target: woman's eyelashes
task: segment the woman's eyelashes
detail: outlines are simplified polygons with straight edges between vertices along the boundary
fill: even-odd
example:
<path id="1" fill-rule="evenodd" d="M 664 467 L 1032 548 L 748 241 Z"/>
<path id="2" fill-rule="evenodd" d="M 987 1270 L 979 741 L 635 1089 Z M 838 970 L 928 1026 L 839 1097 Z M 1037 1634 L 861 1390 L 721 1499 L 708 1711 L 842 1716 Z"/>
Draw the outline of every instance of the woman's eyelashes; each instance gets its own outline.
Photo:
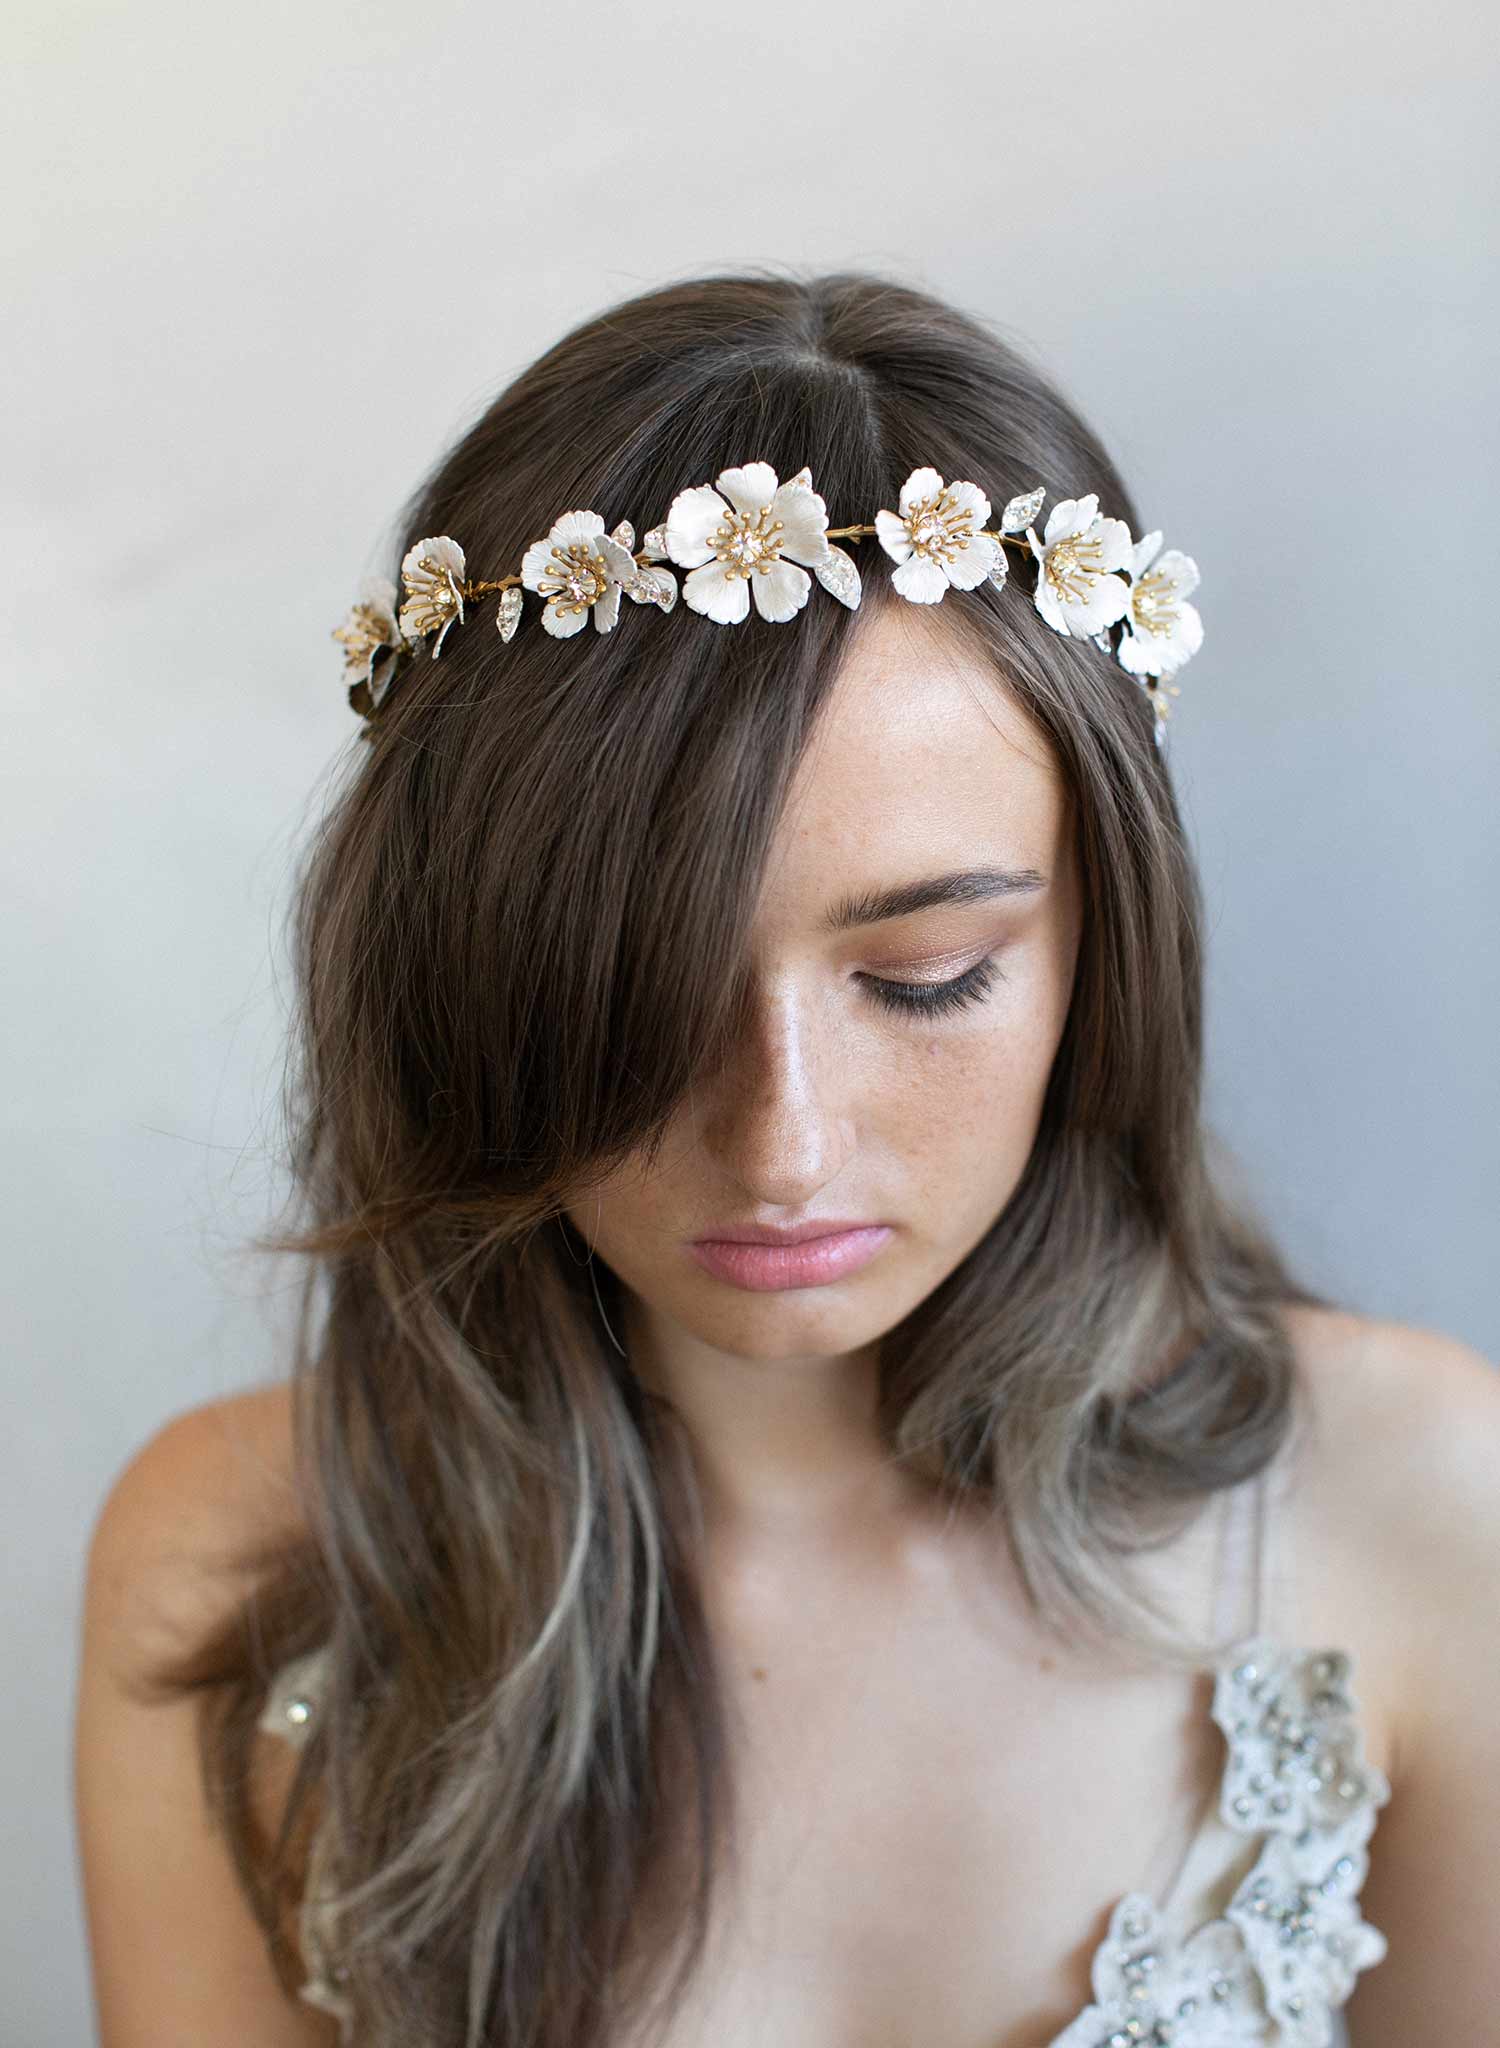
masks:
<path id="1" fill-rule="evenodd" d="M 957 1009 L 984 999 L 1000 974 L 995 955 L 990 955 L 953 979 L 929 984 L 900 982 L 870 975 L 861 977 L 880 1004 L 890 1010 L 927 1016 Z"/>

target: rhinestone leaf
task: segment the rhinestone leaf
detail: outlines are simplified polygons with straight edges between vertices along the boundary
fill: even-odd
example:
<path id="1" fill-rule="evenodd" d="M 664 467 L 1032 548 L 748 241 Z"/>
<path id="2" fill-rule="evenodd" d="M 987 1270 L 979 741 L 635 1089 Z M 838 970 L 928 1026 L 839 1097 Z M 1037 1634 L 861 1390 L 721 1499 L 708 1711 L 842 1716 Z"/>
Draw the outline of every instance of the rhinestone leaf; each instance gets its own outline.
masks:
<path id="1" fill-rule="evenodd" d="M 501 593 L 498 606 L 496 623 L 502 640 L 508 643 L 514 635 L 521 617 L 523 598 L 522 588 L 518 585 L 510 585 Z"/>
<path id="2" fill-rule="evenodd" d="M 1005 507 L 1000 519 L 1000 532 L 1008 534 L 1019 533 L 1034 521 L 1046 496 L 1045 488 L 1039 487 L 1029 493 L 1012 498 Z"/>
<path id="3" fill-rule="evenodd" d="M 624 591 L 637 603 L 655 602 L 663 611 L 670 611 L 675 603 L 678 589 L 675 577 L 668 571 L 640 566 L 634 576 L 622 584 Z"/>
<path id="4" fill-rule="evenodd" d="M 858 607 L 862 592 L 861 579 L 856 563 L 845 550 L 830 544 L 825 555 L 814 561 L 813 570 L 822 586 L 851 609 Z"/>
<path id="5" fill-rule="evenodd" d="M 1003 545 L 996 548 L 995 559 L 987 573 L 986 580 L 997 589 L 1005 585 L 1009 571 L 1009 561 Z"/>
<path id="6" fill-rule="evenodd" d="M 610 537 L 621 546 L 631 552 L 635 549 L 634 530 L 630 522 L 623 519 L 617 526 Z"/>
<path id="7" fill-rule="evenodd" d="M 665 560 L 670 558 L 666 543 L 664 526 L 657 526 L 648 531 L 643 540 L 641 551 L 651 560 Z"/>

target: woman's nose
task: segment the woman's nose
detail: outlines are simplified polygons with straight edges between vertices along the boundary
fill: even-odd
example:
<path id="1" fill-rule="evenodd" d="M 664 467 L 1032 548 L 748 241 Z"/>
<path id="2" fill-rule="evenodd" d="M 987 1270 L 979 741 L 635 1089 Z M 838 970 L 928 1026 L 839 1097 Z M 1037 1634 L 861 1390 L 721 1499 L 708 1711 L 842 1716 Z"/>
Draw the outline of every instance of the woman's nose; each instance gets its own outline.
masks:
<path id="1" fill-rule="evenodd" d="M 800 994 L 787 986 L 775 994 L 762 993 L 751 1004 L 735 1055 L 721 1074 L 704 1137 L 726 1166 L 763 1201 L 795 1205 L 834 1177 L 847 1157 L 854 1130 L 849 1104 L 851 1078 L 841 1051 L 837 1022 L 803 990 Z"/>

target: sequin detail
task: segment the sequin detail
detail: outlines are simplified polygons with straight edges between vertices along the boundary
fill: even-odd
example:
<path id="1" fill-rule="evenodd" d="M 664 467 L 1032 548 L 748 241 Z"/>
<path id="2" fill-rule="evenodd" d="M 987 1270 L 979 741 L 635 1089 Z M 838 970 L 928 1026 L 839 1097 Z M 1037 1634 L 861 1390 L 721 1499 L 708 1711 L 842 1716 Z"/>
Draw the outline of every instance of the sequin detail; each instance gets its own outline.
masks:
<path id="1" fill-rule="evenodd" d="M 303 2002 L 339 2017 L 342 2042 L 352 2041 L 353 2003 L 340 1987 L 347 1973 L 335 1958 L 327 1902 L 331 1889 L 326 1863 L 326 1837 L 321 1829 L 315 1831 L 310 1844 L 306 1886 L 299 1914 L 299 1942 L 309 1975 L 297 1993 Z M 283 1738 L 299 1748 L 307 1740 L 322 1702 L 322 1684 L 328 1651 L 321 1647 L 281 1668 L 273 1681 L 257 1724 L 262 1731 Z"/>
<path id="2" fill-rule="evenodd" d="M 1351 1993 L 1357 1972 L 1385 1958 L 1386 1938 L 1361 1917 L 1357 1898 L 1368 1869 L 1367 1844 L 1391 1787 L 1365 1758 L 1349 1682 L 1353 1660 L 1341 1649 L 1294 1650 L 1257 1634 L 1217 1668 L 1211 1712 L 1229 1745 L 1220 1787 L 1219 1818 L 1237 1833 L 1263 1836 L 1261 1849 L 1222 1914 L 1185 1933 L 1175 1930 L 1146 1895 L 1131 1893 L 1117 1903 L 1091 1965 L 1092 2002 L 1046 2048 L 1229 2048 L 1246 2042 L 1273 2048 L 1325 2048 L 1336 2039 L 1334 2014 Z"/>

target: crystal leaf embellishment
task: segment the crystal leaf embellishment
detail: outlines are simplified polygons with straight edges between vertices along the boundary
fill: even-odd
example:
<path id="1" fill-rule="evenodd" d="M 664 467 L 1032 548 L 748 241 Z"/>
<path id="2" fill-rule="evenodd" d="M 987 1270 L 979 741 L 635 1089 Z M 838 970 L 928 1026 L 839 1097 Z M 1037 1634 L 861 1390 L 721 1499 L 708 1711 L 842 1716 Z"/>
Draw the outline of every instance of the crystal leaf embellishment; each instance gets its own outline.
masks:
<path id="1" fill-rule="evenodd" d="M 655 602 L 663 611 L 671 611 L 677 596 L 677 582 L 669 571 L 640 566 L 632 578 L 624 582 L 623 589 L 637 603 Z"/>
<path id="2" fill-rule="evenodd" d="M 626 520 L 621 520 L 610 537 L 617 543 L 628 551 L 633 551 L 635 543 L 634 536 L 634 530 L 630 522 Z"/>
<path id="3" fill-rule="evenodd" d="M 520 585 L 510 585 L 501 594 L 497 611 L 497 625 L 502 641 L 509 643 L 515 633 L 521 617 L 523 596 Z"/>
<path id="4" fill-rule="evenodd" d="M 995 559 L 987 572 L 986 579 L 991 585 L 998 589 L 1005 585 L 1009 571 L 1009 561 L 1003 546 L 996 548 Z"/>
<path id="5" fill-rule="evenodd" d="M 821 586 L 851 609 L 858 607 L 862 592 L 861 580 L 858 568 L 853 559 L 845 550 L 830 544 L 825 555 L 811 564 Z"/>
<path id="6" fill-rule="evenodd" d="M 1000 519 L 1000 532 L 1007 534 L 1020 533 L 1034 521 L 1046 496 L 1045 488 L 1039 487 L 1029 493 L 1012 498 L 1005 507 Z"/>
<path id="7" fill-rule="evenodd" d="M 650 560 L 668 560 L 668 550 L 666 544 L 664 526 L 657 526 L 648 531 L 642 542 L 641 552 Z"/>

